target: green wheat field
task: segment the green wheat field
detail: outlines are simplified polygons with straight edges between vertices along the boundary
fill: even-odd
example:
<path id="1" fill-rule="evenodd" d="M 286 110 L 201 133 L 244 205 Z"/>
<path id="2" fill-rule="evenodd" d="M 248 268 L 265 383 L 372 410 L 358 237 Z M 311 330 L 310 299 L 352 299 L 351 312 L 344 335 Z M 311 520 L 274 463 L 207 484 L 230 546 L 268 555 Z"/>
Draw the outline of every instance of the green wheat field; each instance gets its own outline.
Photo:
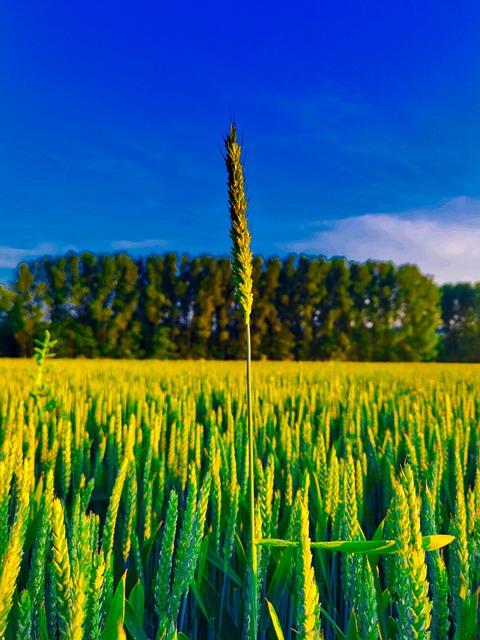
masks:
<path id="1" fill-rule="evenodd" d="M 48 360 L 45 345 L 37 350 L 37 361 L 0 360 L 0 637 L 10 639 L 176 638 L 238 640 L 251 635 L 251 580 L 248 558 L 250 529 L 245 363 L 85 361 Z M 478 638 L 478 595 L 480 580 L 480 366 L 472 365 L 409 364 L 257 363 L 252 366 L 252 409 L 254 437 L 257 626 L 258 638 L 421 638 Z"/>

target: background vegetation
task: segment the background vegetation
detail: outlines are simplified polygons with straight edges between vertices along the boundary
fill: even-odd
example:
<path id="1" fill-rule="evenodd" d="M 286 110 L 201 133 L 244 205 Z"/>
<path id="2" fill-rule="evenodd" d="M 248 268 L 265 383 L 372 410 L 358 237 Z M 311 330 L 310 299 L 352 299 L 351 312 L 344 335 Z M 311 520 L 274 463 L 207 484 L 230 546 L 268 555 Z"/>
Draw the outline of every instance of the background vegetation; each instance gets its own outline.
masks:
<path id="1" fill-rule="evenodd" d="M 13 284 L 0 288 L 0 356 L 33 356 L 34 341 L 48 328 L 57 341 L 56 352 L 61 357 L 240 359 L 244 357 L 245 337 L 239 306 L 235 298 L 230 259 L 207 256 L 192 258 L 171 253 L 136 260 L 124 253 L 111 256 L 84 253 L 65 257 L 47 258 L 20 265 Z M 254 300 L 251 322 L 253 358 L 309 360 L 397 361 L 434 360 L 469 362 L 480 362 L 480 285 L 463 284 L 438 286 L 411 264 L 397 268 L 390 262 L 348 263 L 344 260 L 290 256 L 283 260 L 255 258 L 253 266 Z"/>

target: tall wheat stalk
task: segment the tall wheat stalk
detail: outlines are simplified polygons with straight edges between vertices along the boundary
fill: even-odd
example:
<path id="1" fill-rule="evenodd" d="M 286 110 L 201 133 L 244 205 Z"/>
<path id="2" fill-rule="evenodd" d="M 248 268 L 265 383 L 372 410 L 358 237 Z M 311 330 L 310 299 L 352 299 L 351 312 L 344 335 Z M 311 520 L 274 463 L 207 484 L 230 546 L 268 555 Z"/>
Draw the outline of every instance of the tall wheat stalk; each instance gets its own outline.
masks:
<path id="1" fill-rule="evenodd" d="M 251 236 L 248 229 L 247 210 L 248 204 L 246 193 L 242 157 L 242 147 L 237 143 L 236 125 L 232 121 L 228 136 L 224 139 L 226 151 L 225 159 L 228 176 L 228 189 L 230 220 L 231 220 L 230 237 L 232 241 L 232 268 L 236 294 L 241 310 L 245 324 L 246 332 L 246 375 L 249 476 L 250 542 L 250 589 L 249 594 L 250 616 L 248 626 L 249 637 L 253 640 L 257 637 L 257 624 L 258 612 L 257 599 L 258 595 L 257 582 L 257 552 L 255 536 L 254 454 L 254 441 L 252 409 L 251 360 L 251 346 L 250 319 L 253 301 L 252 254 L 250 247 Z"/>

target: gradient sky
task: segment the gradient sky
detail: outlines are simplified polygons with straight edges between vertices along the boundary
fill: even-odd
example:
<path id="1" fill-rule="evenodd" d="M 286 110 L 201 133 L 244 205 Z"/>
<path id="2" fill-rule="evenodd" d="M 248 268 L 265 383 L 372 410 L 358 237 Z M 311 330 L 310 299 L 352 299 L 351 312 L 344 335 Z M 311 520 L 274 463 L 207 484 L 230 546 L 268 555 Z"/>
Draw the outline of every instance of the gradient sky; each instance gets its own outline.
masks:
<path id="1" fill-rule="evenodd" d="M 250 198 L 249 215 L 254 252 L 267 256 L 296 252 L 345 256 L 348 260 L 391 259 L 397 264 L 413 261 L 438 282 L 480 279 L 480 5 L 477 1 L 409 0 L 386 2 L 260 1 L 146 2 L 4 0 L 2 4 L 0 40 L 0 279 L 9 280 L 16 263 L 39 255 L 84 250 L 103 252 L 125 250 L 134 255 L 168 251 L 224 255 L 229 253 L 226 173 L 220 147 L 232 113 L 243 136 Z"/>

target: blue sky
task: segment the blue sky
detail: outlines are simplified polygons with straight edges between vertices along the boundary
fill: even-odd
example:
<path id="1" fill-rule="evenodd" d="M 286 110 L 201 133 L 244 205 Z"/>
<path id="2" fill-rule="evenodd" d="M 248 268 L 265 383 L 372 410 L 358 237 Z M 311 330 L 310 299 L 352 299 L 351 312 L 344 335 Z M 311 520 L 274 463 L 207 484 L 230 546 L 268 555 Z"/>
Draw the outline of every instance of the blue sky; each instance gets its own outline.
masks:
<path id="1" fill-rule="evenodd" d="M 0 176 L 0 279 L 8 280 L 16 263 L 43 254 L 86 250 L 101 252 L 125 250 L 134 255 L 168 251 L 225 255 L 229 252 L 226 174 L 220 148 L 232 113 L 244 138 L 250 200 L 249 214 L 254 252 L 267 256 L 297 252 L 344 256 L 349 260 L 384 259 L 415 263 L 438 282 L 480 279 L 480 50 L 478 46 L 480 4 L 476 2 L 415 1 L 389 2 L 250 1 L 120 2 L 5 0 L 0 35 Z"/>

